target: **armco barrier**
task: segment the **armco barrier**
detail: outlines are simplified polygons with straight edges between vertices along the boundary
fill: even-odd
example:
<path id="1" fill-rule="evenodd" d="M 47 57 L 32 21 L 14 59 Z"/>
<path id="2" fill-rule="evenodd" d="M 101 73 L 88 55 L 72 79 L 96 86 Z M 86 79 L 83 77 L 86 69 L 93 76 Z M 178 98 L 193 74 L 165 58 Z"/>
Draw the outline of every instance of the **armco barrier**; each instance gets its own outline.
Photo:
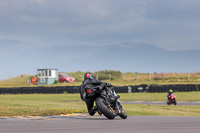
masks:
<path id="1" fill-rule="evenodd" d="M 196 91 L 200 91 L 200 84 L 192 84 L 180 85 L 182 84 L 176 85 L 153 85 L 147 86 L 149 85 L 141 84 L 143 85 L 127 86 L 114 86 L 116 93 L 126 93 L 145 92 L 151 92 L 149 93 L 156 92 L 168 92 L 169 89 L 173 89 L 174 92 L 183 92 Z M 30 94 L 37 93 L 50 94 L 54 94 L 69 93 L 79 93 L 79 86 L 59 86 L 55 87 L 28 87 L 10 88 L 0 88 L 0 94 Z"/>

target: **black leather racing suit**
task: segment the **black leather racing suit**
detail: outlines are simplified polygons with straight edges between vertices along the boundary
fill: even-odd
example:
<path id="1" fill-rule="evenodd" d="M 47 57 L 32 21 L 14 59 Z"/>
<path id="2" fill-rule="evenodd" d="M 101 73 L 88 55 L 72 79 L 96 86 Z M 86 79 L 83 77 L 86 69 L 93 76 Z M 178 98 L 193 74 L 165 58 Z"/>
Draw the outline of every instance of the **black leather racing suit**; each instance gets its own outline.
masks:
<path id="1" fill-rule="evenodd" d="M 91 116 L 95 114 L 96 110 L 97 109 L 93 108 L 94 104 L 94 100 L 91 98 L 85 97 L 85 93 L 84 95 L 85 91 L 85 86 L 89 84 L 92 85 L 96 86 L 102 84 L 102 82 L 101 81 L 94 78 L 92 79 L 87 79 L 83 81 L 79 89 L 80 93 L 80 96 L 83 101 L 85 101 L 85 102 L 87 106 L 88 112 Z"/>

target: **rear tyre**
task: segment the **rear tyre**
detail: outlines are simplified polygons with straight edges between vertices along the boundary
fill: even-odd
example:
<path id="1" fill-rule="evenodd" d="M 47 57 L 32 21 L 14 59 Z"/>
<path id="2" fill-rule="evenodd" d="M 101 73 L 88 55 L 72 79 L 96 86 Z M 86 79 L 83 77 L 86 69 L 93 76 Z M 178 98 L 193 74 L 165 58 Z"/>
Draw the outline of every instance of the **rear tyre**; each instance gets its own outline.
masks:
<path id="1" fill-rule="evenodd" d="M 127 117 L 127 115 L 124 109 L 122 107 L 121 109 L 121 113 L 119 115 L 122 119 L 126 119 Z"/>
<path id="2" fill-rule="evenodd" d="M 102 114 L 109 119 L 114 119 L 116 115 L 114 110 L 104 101 L 104 99 L 98 97 L 95 101 L 96 101 L 96 105 Z"/>
<path id="3" fill-rule="evenodd" d="M 170 104 L 168 100 L 166 101 L 167 105 L 171 105 Z"/>

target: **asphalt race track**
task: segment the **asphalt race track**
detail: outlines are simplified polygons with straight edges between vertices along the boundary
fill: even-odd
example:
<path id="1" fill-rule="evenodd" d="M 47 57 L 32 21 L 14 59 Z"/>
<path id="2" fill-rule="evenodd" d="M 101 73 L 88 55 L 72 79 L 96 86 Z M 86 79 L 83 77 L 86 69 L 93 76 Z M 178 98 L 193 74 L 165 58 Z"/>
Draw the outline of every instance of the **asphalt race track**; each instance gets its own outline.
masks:
<path id="1" fill-rule="evenodd" d="M 81 114 L 76 116 L 63 116 L 41 117 L 19 118 L 0 118 L 0 133 L 134 133 L 132 132 L 139 133 L 200 133 L 200 117 L 183 117 L 177 116 L 179 117 L 171 116 L 128 116 L 127 120 L 120 119 L 122 118 L 117 117 L 113 120 L 109 120 L 102 116 L 90 116 L 86 114 Z"/>

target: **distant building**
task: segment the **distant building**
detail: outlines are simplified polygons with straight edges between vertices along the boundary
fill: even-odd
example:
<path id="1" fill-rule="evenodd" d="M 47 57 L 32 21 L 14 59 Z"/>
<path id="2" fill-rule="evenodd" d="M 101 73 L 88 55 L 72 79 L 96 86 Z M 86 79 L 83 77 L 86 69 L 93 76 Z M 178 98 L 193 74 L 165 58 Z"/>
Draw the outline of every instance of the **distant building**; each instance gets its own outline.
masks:
<path id="1" fill-rule="evenodd" d="M 54 84 L 56 80 L 57 82 L 58 80 L 58 70 L 56 69 L 37 69 L 37 84 L 40 85 L 45 85 Z"/>

